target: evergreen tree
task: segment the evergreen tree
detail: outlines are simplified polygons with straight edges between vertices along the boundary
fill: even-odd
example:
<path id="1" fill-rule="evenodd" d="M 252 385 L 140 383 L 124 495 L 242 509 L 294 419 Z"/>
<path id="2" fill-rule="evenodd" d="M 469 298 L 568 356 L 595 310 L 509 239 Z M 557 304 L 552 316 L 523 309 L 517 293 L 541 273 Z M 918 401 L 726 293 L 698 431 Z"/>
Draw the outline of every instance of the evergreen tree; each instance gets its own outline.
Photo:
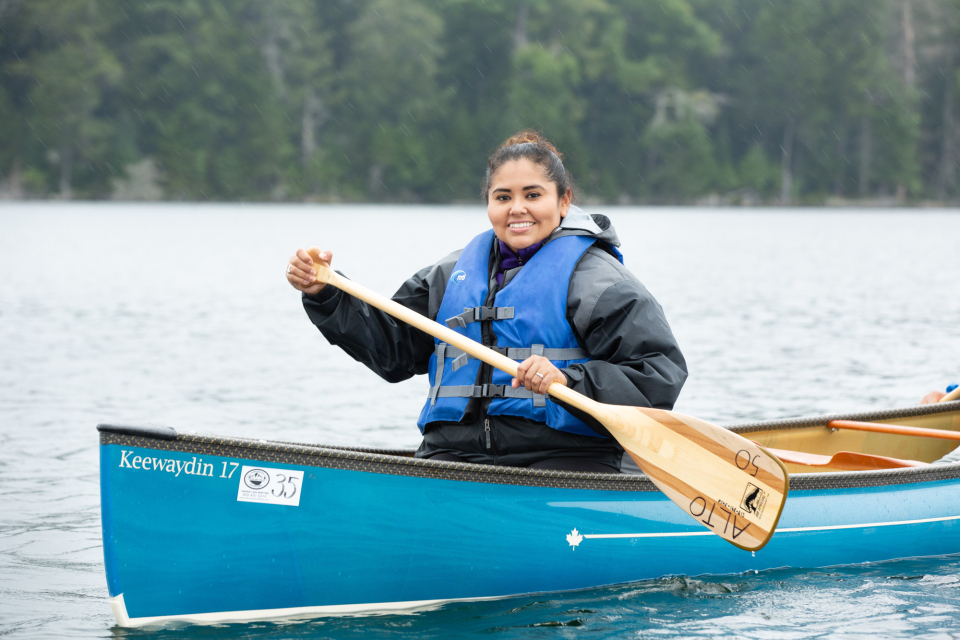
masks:
<path id="1" fill-rule="evenodd" d="M 16 61 L 5 65 L 7 73 L 27 82 L 19 86 L 25 90 L 26 104 L 21 103 L 22 124 L 30 130 L 30 136 L 19 136 L 24 147 L 39 144 L 44 151 L 40 166 L 47 169 L 48 184 L 42 186 L 56 190 L 63 199 L 71 199 L 77 187 L 83 195 L 101 195 L 105 192 L 109 177 L 115 170 L 109 161 L 116 124 L 105 110 L 105 94 L 113 90 L 123 77 L 123 69 L 103 38 L 116 18 L 99 3 L 92 0 L 65 2 L 57 0 L 32 0 L 22 5 L 18 23 L 19 31 L 11 38 Z M 8 98 L 5 109 L 12 109 Z M 24 155 L 36 156 L 25 149 Z"/>

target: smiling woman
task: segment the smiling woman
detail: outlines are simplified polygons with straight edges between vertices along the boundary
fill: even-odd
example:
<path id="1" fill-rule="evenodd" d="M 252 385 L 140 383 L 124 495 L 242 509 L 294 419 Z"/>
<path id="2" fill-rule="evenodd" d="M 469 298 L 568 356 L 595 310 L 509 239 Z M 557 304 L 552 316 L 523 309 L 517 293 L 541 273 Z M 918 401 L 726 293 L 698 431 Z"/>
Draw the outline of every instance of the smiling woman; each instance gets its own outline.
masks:
<path id="1" fill-rule="evenodd" d="M 572 181 L 556 148 L 535 132 L 524 131 L 508 139 L 488 160 L 483 187 L 491 227 L 464 247 L 408 279 L 393 297 L 395 301 L 509 357 L 521 362 L 515 379 L 408 325 L 398 325 L 393 318 L 333 287 L 317 282 L 310 253 L 301 247 L 290 260 L 286 276 L 289 283 L 302 292 L 306 313 L 327 339 L 386 380 L 393 382 L 428 373 L 431 388 L 417 423 L 424 437 L 416 456 L 441 460 L 561 470 L 617 473 L 621 468 L 623 449 L 594 419 L 545 395 L 554 381 L 605 404 L 672 409 L 687 375 L 686 364 L 659 305 L 639 281 L 623 266 L 617 235 L 606 215 L 589 215 L 573 205 Z M 329 266 L 333 253 L 316 250 L 320 260 Z"/>

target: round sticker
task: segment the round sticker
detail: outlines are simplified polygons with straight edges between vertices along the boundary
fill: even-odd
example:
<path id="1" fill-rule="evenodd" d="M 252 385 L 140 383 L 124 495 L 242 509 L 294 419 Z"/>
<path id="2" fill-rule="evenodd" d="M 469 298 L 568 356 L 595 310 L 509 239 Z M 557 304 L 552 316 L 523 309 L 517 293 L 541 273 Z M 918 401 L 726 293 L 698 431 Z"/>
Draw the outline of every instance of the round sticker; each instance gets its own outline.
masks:
<path id="1" fill-rule="evenodd" d="M 251 489 L 256 490 L 262 490 L 270 483 L 270 475 L 263 470 L 254 468 L 256 469 L 251 469 L 245 474 L 243 479 L 245 484 Z"/>

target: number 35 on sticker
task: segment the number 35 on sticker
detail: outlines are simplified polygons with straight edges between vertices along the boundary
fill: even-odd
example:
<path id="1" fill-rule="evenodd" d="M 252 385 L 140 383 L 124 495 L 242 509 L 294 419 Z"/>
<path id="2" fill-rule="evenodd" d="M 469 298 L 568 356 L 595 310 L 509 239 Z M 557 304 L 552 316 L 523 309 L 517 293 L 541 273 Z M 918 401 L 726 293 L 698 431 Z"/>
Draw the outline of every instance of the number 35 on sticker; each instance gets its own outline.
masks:
<path id="1" fill-rule="evenodd" d="M 241 470 L 237 501 L 298 506 L 302 489 L 303 471 L 276 469 L 254 466 L 243 466 Z"/>

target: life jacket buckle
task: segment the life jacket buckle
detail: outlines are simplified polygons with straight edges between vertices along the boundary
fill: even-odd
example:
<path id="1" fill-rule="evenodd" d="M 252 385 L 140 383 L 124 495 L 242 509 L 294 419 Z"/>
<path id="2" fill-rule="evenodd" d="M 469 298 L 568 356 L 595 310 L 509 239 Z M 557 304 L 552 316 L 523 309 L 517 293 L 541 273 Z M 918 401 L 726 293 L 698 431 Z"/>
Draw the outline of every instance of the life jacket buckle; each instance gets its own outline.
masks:
<path id="1" fill-rule="evenodd" d="M 452 329 L 459 327 L 464 329 L 468 323 L 477 322 L 492 320 L 496 321 L 510 319 L 514 318 L 515 312 L 515 307 L 465 307 L 463 313 L 445 320 L 446 325 Z"/>
<path id="2" fill-rule="evenodd" d="M 481 396 L 485 398 L 504 398 L 504 389 L 505 385 L 482 384 Z"/>

